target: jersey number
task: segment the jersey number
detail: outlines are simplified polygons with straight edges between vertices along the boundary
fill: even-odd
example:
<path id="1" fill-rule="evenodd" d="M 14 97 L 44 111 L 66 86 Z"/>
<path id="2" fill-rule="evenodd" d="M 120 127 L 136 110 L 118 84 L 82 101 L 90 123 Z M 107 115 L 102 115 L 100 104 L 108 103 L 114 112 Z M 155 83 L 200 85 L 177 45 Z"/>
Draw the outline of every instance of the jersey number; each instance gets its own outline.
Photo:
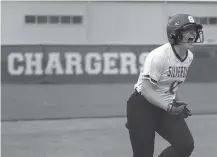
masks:
<path id="1" fill-rule="evenodd" d="M 175 90 L 176 91 L 178 86 L 184 82 L 182 81 L 174 81 L 170 86 L 168 91 L 165 93 L 175 94 Z"/>

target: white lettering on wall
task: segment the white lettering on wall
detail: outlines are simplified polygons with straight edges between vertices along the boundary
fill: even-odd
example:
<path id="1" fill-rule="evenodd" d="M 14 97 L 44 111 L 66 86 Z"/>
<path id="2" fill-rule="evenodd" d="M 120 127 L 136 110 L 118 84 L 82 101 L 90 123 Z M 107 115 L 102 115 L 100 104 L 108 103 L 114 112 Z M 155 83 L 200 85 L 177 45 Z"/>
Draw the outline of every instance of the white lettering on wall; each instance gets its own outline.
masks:
<path id="1" fill-rule="evenodd" d="M 80 53 L 78 52 L 67 52 L 65 53 L 66 67 L 66 74 L 70 75 L 74 74 L 79 75 L 83 74 L 82 63 L 82 57 Z M 72 69 L 74 68 L 75 70 Z"/>
<path id="2" fill-rule="evenodd" d="M 104 67 L 103 74 L 109 75 L 118 74 L 117 61 L 117 60 L 119 56 L 117 52 L 116 53 L 112 52 L 107 52 L 103 54 L 104 62 Z"/>
<path id="3" fill-rule="evenodd" d="M 61 57 L 60 52 L 52 52 L 48 53 L 47 59 L 44 59 L 45 55 L 41 52 L 28 52 L 24 53 L 14 52 L 8 55 L 8 72 L 12 75 L 19 75 L 23 74 L 28 75 L 44 75 L 42 74 L 49 75 L 81 75 L 85 73 L 88 75 L 96 75 L 100 74 L 107 75 L 133 75 L 138 74 L 144 63 L 146 57 L 148 53 L 143 51 L 138 57 L 138 61 L 136 54 L 132 52 L 104 52 L 106 53 L 98 52 L 89 52 L 83 55 L 82 57 L 82 53 L 76 52 L 63 52 Z"/>
<path id="4" fill-rule="evenodd" d="M 91 52 L 87 54 L 85 58 L 85 70 L 87 73 L 88 74 L 92 75 L 96 75 L 100 73 L 102 71 L 101 56 L 99 53 L 95 52 Z M 92 66 L 93 64 L 93 68 Z"/>
<path id="5" fill-rule="evenodd" d="M 130 52 L 121 52 L 120 55 L 120 74 L 126 75 L 129 74 L 137 74 L 138 70 L 137 72 L 136 56 L 134 53 Z M 128 70 L 129 67 L 129 72 Z"/>
<path id="6" fill-rule="evenodd" d="M 12 75 L 20 75 L 24 72 L 24 68 L 23 65 L 18 65 L 16 69 L 15 66 L 15 62 L 23 63 L 24 59 L 23 55 L 21 53 L 17 52 L 11 52 L 13 53 L 9 54 L 8 59 L 8 72 Z"/>
<path id="7" fill-rule="evenodd" d="M 57 75 L 61 75 L 65 73 L 64 72 L 61 64 L 60 57 L 60 53 L 56 52 L 52 52 L 48 54 L 48 61 L 47 65 L 45 69 L 45 74 L 50 75 L 54 74 L 53 73 L 53 69 Z"/>
<path id="8" fill-rule="evenodd" d="M 29 53 L 25 53 L 25 60 L 26 66 L 24 67 L 26 67 L 25 71 L 25 75 L 33 75 L 33 74 L 37 75 L 41 75 L 43 74 L 42 63 L 43 57 L 43 53 L 39 53 L 38 51 L 38 53 L 28 52 Z"/>

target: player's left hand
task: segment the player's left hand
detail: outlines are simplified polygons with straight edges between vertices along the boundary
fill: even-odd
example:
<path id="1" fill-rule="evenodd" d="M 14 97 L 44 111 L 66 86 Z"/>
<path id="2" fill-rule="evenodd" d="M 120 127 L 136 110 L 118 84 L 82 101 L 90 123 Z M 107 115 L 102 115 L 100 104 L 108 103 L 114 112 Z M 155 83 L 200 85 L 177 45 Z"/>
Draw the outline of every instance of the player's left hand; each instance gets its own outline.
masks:
<path id="1" fill-rule="evenodd" d="M 189 116 L 192 116 L 191 111 L 186 107 L 188 106 L 185 106 L 183 111 L 182 114 L 183 117 L 186 118 Z"/>
<path id="2" fill-rule="evenodd" d="M 187 117 L 192 115 L 191 112 L 187 107 L 188 104 L 185 103 L 180 101 L 175 101 L 174 99 L 173 103 L 170 104 L 171 106 L 168 111 L 171 115 L 178 115 L 184 118 L 188 118 Z"/>
<path id="3" fill-rule="evenodd" d="M 192 116 L 191 111 L 187 108 L 187 104 L 183 102 L 179 101 L 177 101 L 174 103 L 178 106 L 182 104 L 186 104 L 184 107 L 183 112 L 182 110 L 181 116 L 183 116 L 185 118 L 189 117 L 187 116 Z"/>

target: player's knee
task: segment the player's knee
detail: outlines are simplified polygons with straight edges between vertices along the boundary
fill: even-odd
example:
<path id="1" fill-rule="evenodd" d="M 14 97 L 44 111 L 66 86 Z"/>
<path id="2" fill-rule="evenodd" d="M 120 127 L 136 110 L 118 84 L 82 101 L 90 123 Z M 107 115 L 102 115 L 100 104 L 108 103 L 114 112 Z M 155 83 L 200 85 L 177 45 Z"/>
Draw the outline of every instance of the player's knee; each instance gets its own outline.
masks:
<path id="1" fill-rule="evenodd" d="M 185 157 L 189 157 L 192 153 L 194 149 L 194 142 L 193 141 L 191 142 L 185 143 L 185 142 L 181 144 L 181 142 L 178 146 L 177 145 L 175 149 L 176 153 L 180 155 L 181 156 Z"/>

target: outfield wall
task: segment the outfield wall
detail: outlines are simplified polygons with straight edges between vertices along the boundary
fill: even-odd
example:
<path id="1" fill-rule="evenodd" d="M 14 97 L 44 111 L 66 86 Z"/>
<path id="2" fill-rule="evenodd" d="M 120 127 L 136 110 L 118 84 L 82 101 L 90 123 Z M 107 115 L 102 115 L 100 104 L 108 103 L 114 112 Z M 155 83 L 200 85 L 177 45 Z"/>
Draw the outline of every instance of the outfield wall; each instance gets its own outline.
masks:
<path id="1" fill-rule="evenodd" d="M 78 46 L 74 45 L 16 45 L 10 46 L 4 45 L 2 48 L 1 66 L 2 78 L 2 100 L 1 104 L 2 108 L 2 120 L 21 120 L 44 119 L 59 119 L 68 118 L 91 117 L 125 116 L 125 110 L 126 102 L 129 96 L 133 91 L 133 85 L 137 80 L 139 73 L 140 67 L 149 51 L 159 45 L 90 45 Z M 180 95 L 182 100 L 188 102 L 194 113 L 206 114 L 217 113 L 217 69 L 217 50 L 216 45 L 195 46 L 195 56 L 194 61 L 188 72 L 188 78 L 185 84 L 181 89 Z"/>

